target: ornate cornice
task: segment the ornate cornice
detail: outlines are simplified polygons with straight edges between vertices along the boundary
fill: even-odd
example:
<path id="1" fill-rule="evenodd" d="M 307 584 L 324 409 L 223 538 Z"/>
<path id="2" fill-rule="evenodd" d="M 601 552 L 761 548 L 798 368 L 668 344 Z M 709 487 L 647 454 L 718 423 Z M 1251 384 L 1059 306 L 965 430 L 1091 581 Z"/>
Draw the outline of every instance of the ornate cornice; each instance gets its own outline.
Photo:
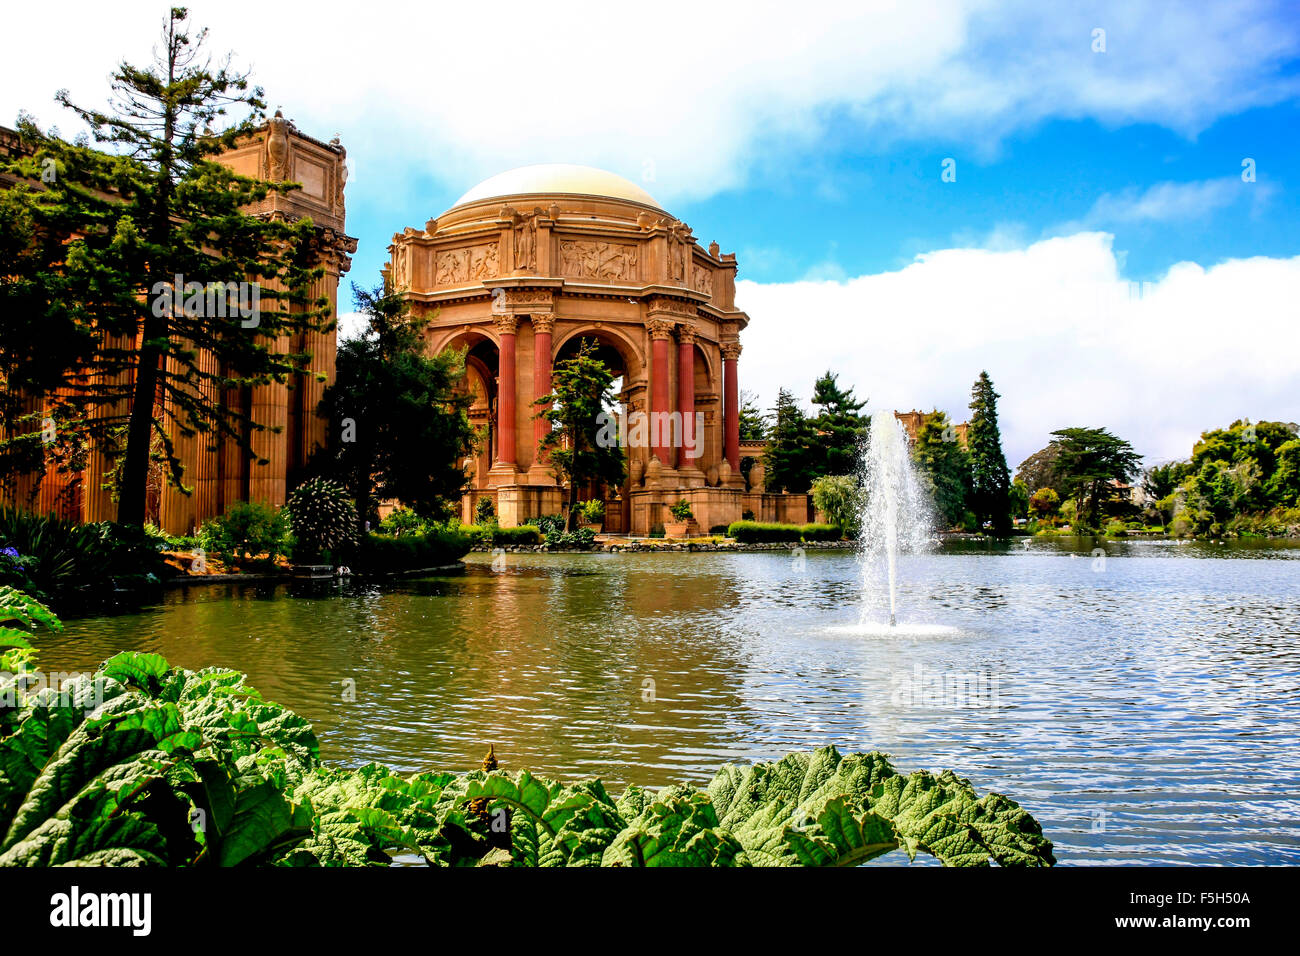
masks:
<path id="1" fill-rule="evenodd" d="M 665 313 L 694 319 L 698 314 L 698 308 L 696 304 L 678 299 L 660 295 L 652 295 L 647 300 L 647 310 L 651 313 Z"/>

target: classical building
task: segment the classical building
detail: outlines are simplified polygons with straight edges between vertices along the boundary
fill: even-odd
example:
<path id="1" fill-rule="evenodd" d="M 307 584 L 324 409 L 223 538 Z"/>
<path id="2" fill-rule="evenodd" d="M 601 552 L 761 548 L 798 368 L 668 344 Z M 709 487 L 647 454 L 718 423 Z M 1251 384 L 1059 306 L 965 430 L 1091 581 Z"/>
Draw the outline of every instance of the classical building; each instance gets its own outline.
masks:
<path id="1" fill-rule="evenodd" d="M 305 373 L 284 384 L 271 383 L 228 388 L 222 399 L 270 429 L 251 432 L 251 453 L 229 438 L 204 439 L 172 432 L 191 496 L 165 483 L 159 467 L 150 488 L 148 518 L 170 533 L 187 534 L 237 501 L 257 501 L 282 506 L 292 474 L 324 440 L 326 423 L 315 413 L 325 387 L 334 377 L 336 332 L 304 332 L 275 342 L 278 351 L 311 354 Z M 327 143 L 307 136 L 278 112 L 264 127 L 216 160 L 244 175 L 271 181 L 297 181 L 303 187 L 287 194 L 271 193 L 252 213 L 270 218 L 298 219 L 309 216 L 316 228 L 312 251 L 324 272 L 310 291 L 312 297 L 326 297 L 332 312 L 336 310 L 338 281 L 350 266 L 358 241 L 345 234 L 344 186 L 347 178 L 346 151 L 337 139 Z M 102 449 L 91 446 L 84 472 L 72 476 L 49 467 L 45 473 L 21 476 L 0 489 L 0 501 L 81 521 L 113 520 L 118 510 L 103 477 L 113 465 Z M 0 152 L 19 153 L 26 148 L 15 131 L 0 129 Z M 27 410 L 41 411 L 41 398 L 34 396 Z M 216 371 L 211 353 L 201 352 L 200 358 Z M 0 189 L 13 185 L 0 180 Z"/>
<path id="2" fill-rule="evenodd" d="M 926 414 L 914 409 L 908 412 L 894 411 L 895 418 L 902 423 L 907 433 L 909 446 L 914 446 L 917 440 L 920 428 L 924 425 Z M 968 447 L 968 436 L 969 422 L 952 424 L 953 436 L 963 449 Z"/>
<path id="3" fill-rule="evenodd" d="M 600 358 L 616 373 L 618 397 L 627 414 L 627 476 L 622 488 L 584 489 L 581 496 L 606 498 L 606 532 L 644 534 L 666 520 L 668 507 L 685 498 L 703 529 L 740 519 L 745 511 L 774 520 L 807 520 L 807 496 L 779 496 L 748 488 L 740 469 L 738 360 L 749 317 L 735 304 L 736 258 L 713 243 L 706 249 L 697 243 L 690 229 L 634 183 L 602 170 L 572 165 L 539 165 L 508 171 L 474 186 L 440 217 L 393 236 L 386 276 L 393 287 L 404 292 L 415 312 L 430 319 L 426 345 L 432 354 L 450 347 L 467 350 L 468 386 L 475 398 L 471 415 L 486 437 L 476 458 L 466 461 L 471 488 L 462 501 L 463 518 L 471 521 L 477 500 L 490 497 L 504 526 L 562 510 L 562 491 L 537 446 L 547 427 L 534 402 L 550 392 L 552 364 L 573 354 L 583 339 L 597 342 Z"/>

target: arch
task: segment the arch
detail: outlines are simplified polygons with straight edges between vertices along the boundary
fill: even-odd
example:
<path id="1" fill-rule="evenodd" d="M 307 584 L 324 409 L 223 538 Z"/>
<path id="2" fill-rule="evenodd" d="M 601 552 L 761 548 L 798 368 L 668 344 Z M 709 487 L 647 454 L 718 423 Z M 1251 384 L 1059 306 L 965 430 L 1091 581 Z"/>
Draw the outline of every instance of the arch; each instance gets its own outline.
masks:
<path id="1" fill-rule="evenodd" d="M 570 330 L 566 330 L 558 337 L 553 345 L 553 360 L 557 360 L 575 339 L 592 338 L 614 349 L 623 361 L 625 387 L 634 379 L 643 379 L 645 375 L 645 358 L 639 345 L 628 336 L 621 328 L 603 324 L 598 328 L 593 324 L 584 323 Z"/>

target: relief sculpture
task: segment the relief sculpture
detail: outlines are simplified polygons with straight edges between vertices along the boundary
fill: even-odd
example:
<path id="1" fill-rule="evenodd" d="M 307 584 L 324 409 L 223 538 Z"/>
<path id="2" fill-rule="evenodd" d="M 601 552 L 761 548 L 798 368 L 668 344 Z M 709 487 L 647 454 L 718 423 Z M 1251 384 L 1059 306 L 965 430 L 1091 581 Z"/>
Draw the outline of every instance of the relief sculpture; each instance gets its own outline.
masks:
<path id="1" fill-rule="evenodd" d="M 713 276 L 712 271 L 705 267 L 698 265 L 694 267 L 691 287 L 697 291 L 702 292 L 712 296 L 713 292 Z"/>
<path id="2" fill-rule="evenodd" d="M 498 246 L 494 243 L 485 245 L 442 251 L 437 254 L 435 262 L 435 285 L 448 285 L 496 277 L 499 273 L 498 264 Z"/>
<path id="3" fill-rule="evenodd" d="M 637 251 L 636 246 L 603 241 L 563 240 L 560 245 L 561 273 L 566 276 L 581 278 L 590 278 L 606 281 L 636 281 Z"/>

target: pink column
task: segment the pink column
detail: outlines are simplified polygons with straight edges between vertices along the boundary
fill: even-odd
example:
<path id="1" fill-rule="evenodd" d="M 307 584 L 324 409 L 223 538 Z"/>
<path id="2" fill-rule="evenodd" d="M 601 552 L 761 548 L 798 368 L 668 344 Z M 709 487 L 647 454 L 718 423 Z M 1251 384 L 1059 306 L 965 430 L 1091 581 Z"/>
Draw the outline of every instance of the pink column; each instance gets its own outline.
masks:
<path id="1" fill-rule="evenodd" d="M 695 466 L 699 459 L 687 457 L 687 448 L 694 447 L 694 403 L 695 387 L 694 364 L 694 328 L 688 324 L 682 324 L 678 330 L 678 393 L 677 408 L 681 416 L 682 426 L 681 438 L 683 446 L 678 450 L 676 464 L 678 468 Z"/>
<path id="2" fill-rule="evenodd" d="M 667 422 L 667 416 L 670 411 L 670 345 L 673 323 L 663 320 L 651 320 L 648 325 L 652 340 L 651 423 L 651 452 L 666 467 L 673 467 L 672 450 L 662 443 L 669 429 L 663 427 Z"/>
<path id="3" fill-rule="evenodd" d="M 534 331 L 534 399 L 541 398 L 551 392 L 553 313 L 532 314 L 531 319 Z M 549 421 L 539 416 L 534 418 L 534 442 L 535 460 L 540 462 L 545 460 L 536 449 L 551 427 Z M 537 406 L 532 409 L 534 415 L 549 408 L 550 404 L 543 406 Z"/>
<path id="4" fill-rule="evenodd" d="M 498 382 L 497 462 L 512 465 L 517 462 L 516 443 L 516 341 L 517 319 L 514 314 L 494 316 L 496 328 L 500 336 Z"/>
<path id="5" fill-rule="evenodd" d="M 725 409 L 724 426 L 725 454 L 734 475 L 738 475 L 740 466 L 739 441 L 739 396 L 737 362 L 741 349 L 740 343 L 724 343 L 721 348 L 724 367 L 724 395 Z"/>

